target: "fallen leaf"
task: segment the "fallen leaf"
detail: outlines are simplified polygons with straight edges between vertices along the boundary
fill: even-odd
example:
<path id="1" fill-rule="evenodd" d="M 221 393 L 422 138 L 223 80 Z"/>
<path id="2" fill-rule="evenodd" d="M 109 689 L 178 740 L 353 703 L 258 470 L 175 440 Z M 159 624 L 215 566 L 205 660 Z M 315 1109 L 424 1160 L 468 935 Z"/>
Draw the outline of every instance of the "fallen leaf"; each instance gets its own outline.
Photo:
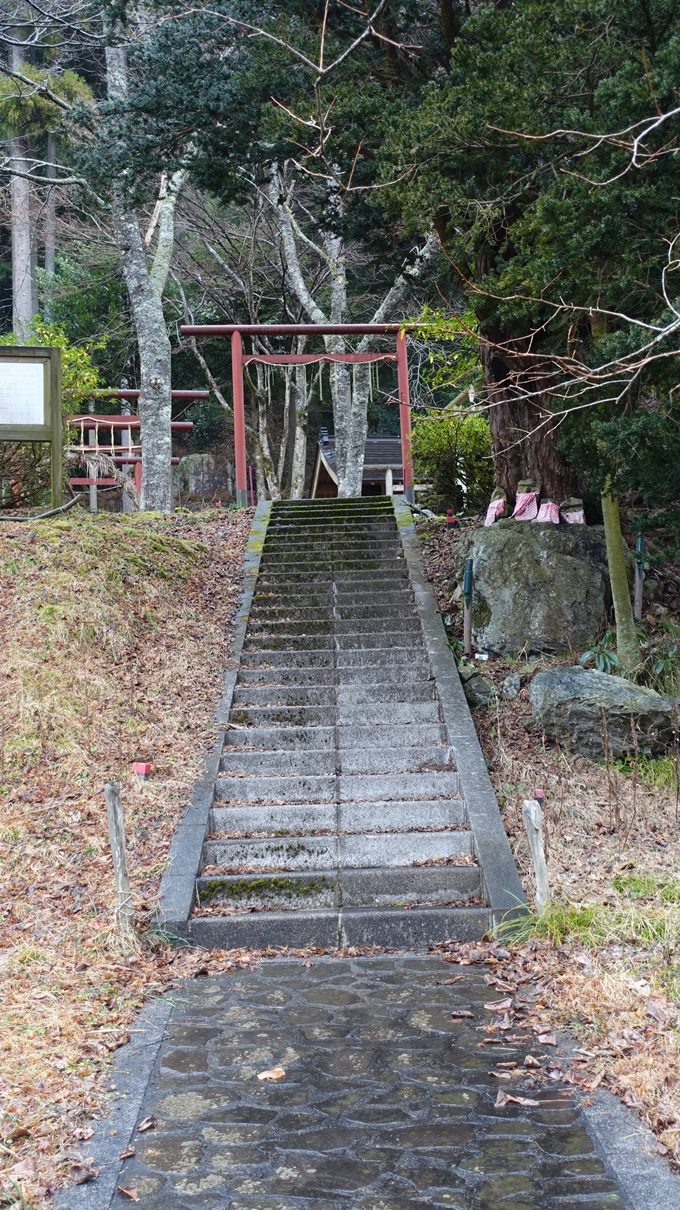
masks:
<path id="1" fill-rule="evenodd" d="M 484 1008 L 488 1011 L 499 1012 L 504 1012 L 512 1007 L 513 1001 L 511 996 L 503 1000 L 494 1002 L 488 1002 L 484 1004 Z"/>
<path id="2" fill-rule="evenodd" d="M 557 1040 L 555 1035 L 551 1033 L 540 1034 L 540 1032 L 537 1036 L 537 1041 L 542 1045 L 557 1046 Z"/>
<path id="3" fill-rule="evenodd" d="M 514 1078 L 514 1072 L 508 1071 L 502 1071 L 492 1070 L 488 1073 L 492 1076 L 500 1080 L 510 1080 Z"/>
<path id="4" fill-rule="evenodd" d="M 278 1066 L 260 1072 L 257 1076 L 258 1080 L 263 1081 L 277 1081 L 285 1078 L 286 1072 L 282 1067 Z"/>
<path id="5" fill-rule="evenodd" d="M 539 1107 L 541 1103 L 537 1100 L 507 1093 L 502 1090 L 499 1090 L 494 1107 L 498 1108 L 506 1106 L 508 1104 L 516 1104 L 527 1107 Z"/>
<path id="6" fill-rule="evenodd" d="M 139 1133 L 143 1133 L 156 1127 L 157 1122 L 157 1118 L 152 1115 L 144 1119 L 137 1128 Z"/>
<path id="7" fill-rule="evenodd" d="M 473 1019 L 474 1015 L 471 1011 L 463 1010 L 455 1010 L 451 1012 L 451 1017 L 455 1019 Z"/>
<path id="8" fill-rule="evenodd" d="M 93 1166 L 87 1165 L 79 1165 L 70 1172 L 70 1179 L 74 1184 L 79 1185 L 84 1184 L 99 1176 L 99 1169 Z"/>
<path id="9" fill-rule="evenodd" d="M 524 1066 L 530 1068 L 541 1068 L 541 1062 L 529 1053 L 524 1060 Z"/>
<path id="10" fill-rule="evenodd" d="M 140 1197 L 136 1188 L 128 1188 L 117 1185 L 116 1191 L 126 1198 L 136 1203 L 140 1201 Z"/>
<path id="11" fill-rule="evenodd" d="M 120 1153 L 119 1158 L 122 1160 L 132 1157 L 136 1154 L 136 1148 L 130 1144 L 124 1151 Z"/>

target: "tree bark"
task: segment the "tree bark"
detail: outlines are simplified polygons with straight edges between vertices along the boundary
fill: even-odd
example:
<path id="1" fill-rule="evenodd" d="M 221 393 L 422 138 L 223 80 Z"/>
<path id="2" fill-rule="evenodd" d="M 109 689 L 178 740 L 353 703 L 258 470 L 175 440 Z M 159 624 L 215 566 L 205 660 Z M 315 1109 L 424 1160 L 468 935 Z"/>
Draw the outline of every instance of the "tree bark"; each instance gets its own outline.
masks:
<path id="1" fill-rule="evenodd" d="M 549 390 L 540 392 L 535 363 L 531 366 L 532 399 L 526 399 L 513 384 L 513 376 L 520 378 L 526 370 L 520 358 L 514 359 L 508 351 L 508 343 L 482 335 L 482 359 L 486 389 L 485 400 L 487 404 L 492 443 L 496 484 L 511 498 L 516 492 L 518 482 L 523 479 L 534 479 L 540 484 L 543 495 L 558 502 L 578 493 L 578 478 L 564 462 L 557 449 L 558 432 L 549 418 Z"/>
<path id="2" fill-rule="evenodd" d="M 301 499 L 304 495 L 306 472 L 307 442 L 308 430 L 308 403 L 306 387 L 306 378 L 304 367 L 296 365 L 292 385 L 294 401 L 295 431 L 291 475 L 290 499 Z"/>
<path id="3" fill-rule="evenodd" d="M 130 301 L 139 350 L 140 376 L 139 416 L 143 455 L 141 508 L 168 513 L 173 510 L 173 494 L 171 420 L 171 348 L 162 307 L 162 292 L 170 262 L 171 248 L 165 238 L 160 246 L 161 255 L 153 277 L 148 265 L 137 212 L 129 203 L 119 181 L 112 186 L 114 231 Z M 126 100 L 128 87 L 126 51 L 123 45 L 106 46 L 107 89 L 110 100 Z"/>
<path id="4" fill-rule="evenodd" d="M 640 665 L 640 649 L 630 596 L 618 500 L 611 490 L 611 484 L 608 480 L 601 498 L 609 574 L 615 615 L 617 655 L 622 673 L 631 677 L 635 675 Z"/>
<path id="5" fill-rule="evenodd" d="M 31 188 L 29 180 L 18 174 L 30 172 L 28 140 L 24 137 L 17 137 L 10 140 L 10 168 L 11 226 L 13 330 L 18 341 L 23 344 L 29 339 L 33 319 L 37 311 L 36 289 L 33 268 L 33 257 L 31 219 Z M 24 47 L 14 44 L 11 49 L 11 65 L 13 71 L 21 71 L 25 61 Z"/>

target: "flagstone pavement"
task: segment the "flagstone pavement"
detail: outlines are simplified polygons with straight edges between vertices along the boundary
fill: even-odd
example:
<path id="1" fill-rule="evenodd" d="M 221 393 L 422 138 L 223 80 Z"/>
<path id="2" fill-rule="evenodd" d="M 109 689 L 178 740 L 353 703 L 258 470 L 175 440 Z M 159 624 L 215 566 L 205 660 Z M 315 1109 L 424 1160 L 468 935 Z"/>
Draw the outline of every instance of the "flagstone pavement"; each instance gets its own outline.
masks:
<path id="1" fill-rule="evenodd" d="M 429 1206 L 461 1210 L 622 1210 L 629 1204 L 597 1151 L 570 1087 L 535 1085 L 523 1064 L 531 1041 L 486 1045 L 484 1027 L 494 1015 L 484 1005 L 502 997 L 483 981 L 484 968 L 445 965 L 438 957 L 393 955 L 374 958 L 264 961 L 258 968 L 229 976 L 195 980 L 178 992 L 140 1112 L 138 1123 L 153 1117 L 152 1127 L 132 1135 L 135 1154 L 121 1161 L 117 1185 L 137 1197 L 144 1210 L 270 1210 L 299 1207 L 357 1207 L 376 1210 Z M 494 1107 L 500 1088 L 538 1104 Z M 489 1073 L 514 1060 L 522 1070 L 508 1082 Z M 258 1075 L 278 1066 L 286 1072 L 280 1080 L 259 1080 Z M 110 1206 L 131 1206 L 131 1198 L 118 1190 Z"/>

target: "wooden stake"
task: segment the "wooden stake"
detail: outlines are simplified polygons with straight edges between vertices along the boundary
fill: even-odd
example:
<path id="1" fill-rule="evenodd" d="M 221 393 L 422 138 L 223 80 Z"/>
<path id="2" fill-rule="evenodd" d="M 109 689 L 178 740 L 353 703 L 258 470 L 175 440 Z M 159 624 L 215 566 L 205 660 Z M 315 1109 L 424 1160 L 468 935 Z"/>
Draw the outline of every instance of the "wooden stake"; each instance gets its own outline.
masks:
<path id="1" fill-rule="evenodd" d="M 135 940 L 135 918 L 127 865 L 125 831 L 120 786 L 117 782 L 107 782 L 105 786 L 105 795 L 108 819 L 109 837 L 112 854 L 116 887 L 116 923 L 118 931 L 125 940 L 131 942 Z"/>
<path id="2" fill-rule="evenodd" d="M 539 913 L 546 909 L 550 902 L 550 894 L 548 870 L 545 854 L 543 828 L 543 814 L 538 800 L 524 800 L 522 810 L 523 818 L 528 838 L 531 856 L 534 869 L 536 889 L 535 901 Z"/>

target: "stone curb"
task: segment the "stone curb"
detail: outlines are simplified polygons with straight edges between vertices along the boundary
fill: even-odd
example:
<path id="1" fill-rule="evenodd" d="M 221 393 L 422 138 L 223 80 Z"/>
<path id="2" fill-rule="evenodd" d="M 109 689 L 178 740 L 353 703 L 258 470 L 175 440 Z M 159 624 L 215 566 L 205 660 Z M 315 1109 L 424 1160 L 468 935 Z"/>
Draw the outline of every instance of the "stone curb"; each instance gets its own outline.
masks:
<path id="1" fill-rule="evenodd" d="M 500 811 L 441 617 L 422 565 L 419 544 L 411 512 L 406 502 L 395 498 L 394 505 L 399 530 L 421 621 L 427 654 L 436 683 L 465 802 L 490 908 L 492 923 L 497 926 L 506 915 L 525 907 L 526 901 L 501 817 Z"/>
<path id="2" fill-rule="evenodd" d="M 262 502 L 257 508 L 252 522 L 244 559 L 244 583 L 235 624 L 231 656 L 224 676 L 221 694 L 215 712 L 215 720 L 218 730 L 216 742 L 206 757 L 202 776 L 193 788 L 191 800 L 174 833 L 167 866 L 161 880 L 156 919 L 157 927 L 163 932 L 177 936 L 187 936 L 189 918 L 194 904 L 196 876 L 200 866 L 202 848 L 214 800 L 215 788 L 236 680 L 266 532 L 271 510 L 271 502 Z"/>
<path id="3" fill-rule="evenodd" d="M 577 1103 L 605 1167 L 619 1184 L 630 1210 L 676 1210 L 680 1203 L 680 1177 L 676 1176 L 665 1159 L 656 1152 L 656 1139 L 652 1132 L 639 1118 L 634 1110 L 623 1103 L 608 1089 L 600 1087 L 593 1093 L 583 1093 L 576 1089 Z M 558 1038 L 560 1054 L 572 1059 L 578 1050 L 575 1038 L 564 1031 L 559 1031 Z"/>
<path id="4" fill-rule="evenodd" d="M 116 1090 L 107 1107 L 106 1115 L 99 1123 L 92 1138 L 83 1150 L 99 1171 L 98 1177 L 85 1184 L 68 1188 L 55 1195 L 53 1204 L 56 1210 L 108 1210 L 115 1193 L 121 1166 L 121 1154 L 130 1144 L 146 1091 L 173 1007 L 172 1001 L 167 997 L 147 1003 L 141 1011 L 132 1027 L 133 1039 L 118 1052 L 111 1075 L 111 1086 Z"/>

